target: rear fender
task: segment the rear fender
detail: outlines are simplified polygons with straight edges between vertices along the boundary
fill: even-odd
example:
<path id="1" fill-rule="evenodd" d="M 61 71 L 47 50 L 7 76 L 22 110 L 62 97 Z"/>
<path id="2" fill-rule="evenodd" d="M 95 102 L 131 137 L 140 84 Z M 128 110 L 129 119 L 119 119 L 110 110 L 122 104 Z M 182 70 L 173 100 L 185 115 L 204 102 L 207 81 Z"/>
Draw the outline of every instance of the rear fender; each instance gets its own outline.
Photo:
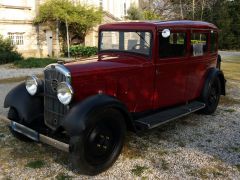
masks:
<path id="1" fill-rule="evenodd" d="M 209 87 L 210 82 L 216 77 L 218 77 L 220 81 L 221 85 L 221 95 L 225 95 L 226 94 L 226 90 L 225 86 L 226 82 L 223 72 L 220 69 L 216 68 L 211 68 L 208 72 L 207 77 L 205 81 L 205 82 L 202 92 L 201 97 L 203 98 L 204 95 L 207 94 Z"/>

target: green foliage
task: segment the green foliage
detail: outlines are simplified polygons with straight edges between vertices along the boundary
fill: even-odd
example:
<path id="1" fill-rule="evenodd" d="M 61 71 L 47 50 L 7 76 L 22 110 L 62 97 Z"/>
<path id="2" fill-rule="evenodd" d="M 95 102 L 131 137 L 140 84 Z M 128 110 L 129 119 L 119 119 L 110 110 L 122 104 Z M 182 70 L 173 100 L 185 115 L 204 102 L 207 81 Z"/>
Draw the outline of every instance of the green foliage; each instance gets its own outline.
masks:
<path id="1" fill-rule="evenodd" d="M 148 10 L 144 10 L 143 12 L 143 16 L 145 20 L 160 20 L 161 19 L 160 15 L 157 14 L 152 11 Z"/>
<path id="2" fill-rule="evenodd" d="M 60 173 L 56 176 L 56 180 L 71 180 L 72 178 L 72 177 L 64 173 Z"/>
<path id="3" fill-rule="evenodd" d="M 143 19 L 142 13 L 141 13 L 140 9 L 139 9 L 136 7 L 132 5 L 131 5 L 129 9 L 127 10 L 127 14 L 126 18 L 130 20 L 139 20 Z"/>
<path id="4" fill-rule="evenodd" d="M 56 59 L 48 58 L 35 58 L 32 57 L 28 58 L 25 60 L 13 62 L 15 63 L 13 64 L 19 68 L 41 68 L 46 66 L 52 63 L 56 63 Z"/>
<path id="5" fill-rule="evenodd" d="M 12 45 L 10 40 L 8 39 L 4 39 L 3 36 L 0 35 L 0 64 L 5 64 L 10 62 L 22 60 L 23 58 L 21 54 L 16 51 L 14 45 Z"/>
<path id="6" fill-rule="evenodd" d="M 39 11 L 39 15 L 35 18 L 34 22 L 37 24 L 41 23 L 45 23 L 52 27 L 55 27 L 57 23 L 56 22 L 58 21 L 60 25 L 60 33 L 64 40 L 66 39 L 66 21 L 68 24 L 70 37 L 70 41 L 73 38 L 78 38 L 82 40 L 86 35 L 87 32 L 93 27 L 101 22 L 102 18 L 102 10 L 96 8 L 92 6 L 81 5 L 80 3 L 76 4 L 73 4 L 72 1 L 68 0 L 49 0 L 40 6 Z"/>
<path id="7" fill-rule="evenodd" d="M 135 165 L 133 169 L 131 171 L 133 174 L 140 177 L 144 172 L 144 171 L 148 169 L 148 167 L 143 166 Z"/>
<path id="8" fill-rule="evenodd" d="M 29 167 L 34 169 L 41 168 L 44 166 L 45 166 L 46 163 L 44 161 L 40 160 L 34 160 L 36 161 L 32 161 L 26 164 L 26 167 Z"/>
<path id="9" fill-rule="evenodd" d="M 80 45 L 74 45 L 70 47 L 70 52 L 71 56 L 78 57 L 89 57 L 97 54 L 98 49 L 96 48 L 98 47 L 92 47 Z"/>

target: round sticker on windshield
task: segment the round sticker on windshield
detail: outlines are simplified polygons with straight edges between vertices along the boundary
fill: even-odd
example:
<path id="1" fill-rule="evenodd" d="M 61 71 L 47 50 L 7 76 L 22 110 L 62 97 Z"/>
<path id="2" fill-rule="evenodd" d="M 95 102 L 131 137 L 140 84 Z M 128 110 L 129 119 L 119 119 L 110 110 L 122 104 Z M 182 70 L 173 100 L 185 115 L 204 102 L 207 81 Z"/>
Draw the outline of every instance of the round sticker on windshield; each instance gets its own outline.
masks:
<path id="1" fill-rule="evenodd" d="M 169 34 L 171 34 L 169 29 L 164 29 L 162 32 L 162 37 L 167 38 L 171 35 Z"/>

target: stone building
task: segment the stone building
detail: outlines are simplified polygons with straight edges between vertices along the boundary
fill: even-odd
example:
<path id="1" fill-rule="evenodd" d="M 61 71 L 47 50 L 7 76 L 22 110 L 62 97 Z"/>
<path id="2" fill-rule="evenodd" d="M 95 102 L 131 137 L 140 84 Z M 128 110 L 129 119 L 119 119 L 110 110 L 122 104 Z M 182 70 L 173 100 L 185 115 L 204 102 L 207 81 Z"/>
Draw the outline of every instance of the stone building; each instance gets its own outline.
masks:
<path id="1" fill-rule="evenodd" d="M 31 57 L 29 56 L 38 57 L 54 56 L 58 57 L 60 53 L 60 47 L 56 40 L 56 33 L 46 26 L 37 26 L 32 23 L 37 14 L 40 4 L 44 3 L 45 0 L 0 0 L 0 34 L 11 39 L 12 43 L 16 45 L 18 51 L 22 53 L 26 57 Z M 114 22 L 115 21 L 123 20 L 127 13 L 127 9 L 129 8 L 131 4 L 139 5 L 138 0 L 71 0 L 75 3 L 79 3 L 91 5 L 98 7 L 102 7 L 104 11 L 104 17 L 102 23 Z M 97 46 L 97 26 L 92 30 L 94 31 L 89 32 L 85 39 L 85 45 L 93 46 Z"/>

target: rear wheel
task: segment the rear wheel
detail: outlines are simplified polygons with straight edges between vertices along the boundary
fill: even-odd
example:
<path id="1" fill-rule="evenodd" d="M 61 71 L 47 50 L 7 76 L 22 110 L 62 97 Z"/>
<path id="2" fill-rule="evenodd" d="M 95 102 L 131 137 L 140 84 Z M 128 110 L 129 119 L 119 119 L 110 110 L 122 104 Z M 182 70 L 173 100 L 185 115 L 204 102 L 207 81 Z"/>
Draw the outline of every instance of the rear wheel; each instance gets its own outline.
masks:
<path id="1" fill-rule="evenodd" d="M 10 107 L 8 114 L 8 119 L 9 119 L 16 122 L 20 123 L 22 122 L 19 122 L 19 117 L 18 113 L 16 109 L 12 107 Z M 15 131 L 16 130 L 13 130 L 11 126 L 9 128 L 11 133 L 12 133 L 13 136 L 22 141 L 29 142 L 31 142 L 34 141 L 24 135 Z"/>
<path id="2" fill-rule="evenodd" d="M 121 151 L 123 145 L 126 129 L 124 118 L 120 112 L 114 109 L 108 109 L 97 112 L 87 120 L 87 124 L 86 131 L 82 133 L 78 136 L 71 137 L 70 142 L 70 159 L 73 167 L 78 169 L 82 174 L 91 175 L 95 175 L 107 169 L 115 162 Z"/>
<path id="3" fill-rule="evenodd" d="M 220 81 L 218 77 L 214 77 L 210 82 L 207 89 L 202 96 L 202 100 L 206 105 L 206 106 L 201 112 L 205 114 L 210 114 L 214 113 L 218 105 L 221 93 L 221 86 Z"/>

